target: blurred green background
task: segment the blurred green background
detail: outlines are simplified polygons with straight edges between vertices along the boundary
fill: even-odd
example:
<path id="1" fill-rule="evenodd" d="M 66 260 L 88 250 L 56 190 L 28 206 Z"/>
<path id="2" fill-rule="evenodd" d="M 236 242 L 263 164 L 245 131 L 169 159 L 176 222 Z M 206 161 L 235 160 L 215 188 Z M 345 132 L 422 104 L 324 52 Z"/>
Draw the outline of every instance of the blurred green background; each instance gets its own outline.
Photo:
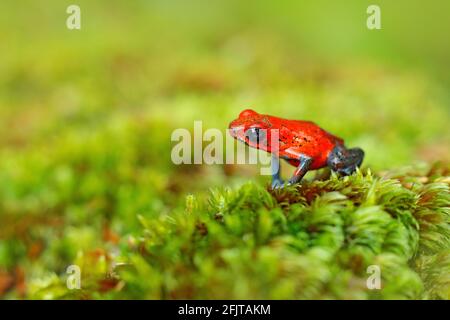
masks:
<path id="1" fill-rule="evenodd" d="M 37 292 L 65 272 L 65 268 L 82 256 L 93 256 L 108 260 L 126 250 L 141 232 L 138 215 L 153 217 L 185 205 L 185 195 L 195 193 L 202 199 L 211 187 L 240 185 L 247 179 L 267 183 L 267 177 L 258 176 L 256 166 L 174 166 L 170 160 L 170 134 L 175 127 L 193 129 L 193 120 L 203 120 L 203 128 L 226 128 L 244 107 L 287 118 L 312 120 L 346 140 L 348 145 L 362 147 L 366 152 L 365 167 L 376 171 L 421 162 L 450 161 L 449 103 L 450 69 L 449 14 L 450 2 L 444 1 L 255 1 L 76 1 L 81 9 L 81 30 L 68 30 L 66 8 L 75 1 L 31 1 L 4 1 L 0 13 L 0 298 L 40 297 Z M 368 30 L 366 9 L 372 3 L 381 7 L 382 30 Z"/>

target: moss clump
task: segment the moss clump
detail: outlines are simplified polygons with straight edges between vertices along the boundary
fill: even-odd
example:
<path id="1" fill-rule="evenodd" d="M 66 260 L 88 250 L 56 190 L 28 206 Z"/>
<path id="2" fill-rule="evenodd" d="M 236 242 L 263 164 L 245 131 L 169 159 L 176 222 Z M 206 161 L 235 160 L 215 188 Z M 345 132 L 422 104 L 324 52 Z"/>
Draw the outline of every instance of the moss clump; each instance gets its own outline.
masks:
<path id="1" fill-rule="evenodd" d="M 160 298 L 179 299 L 186 298 L 315 299 L 335 298 L 340 299 L 446 299 L 450 298 L 450 283 L 448 277 L 450 273 L 450 210 L 449 177 L 444 169 L 422 170 L 411 168 L 407 171 L 387 172 L 380 176 L 359 172 L 349 177 L 339 178 L 333 175 L 329 180 L 305 182 L 301 185 L 272 192 L 255 183 L 248 183 L 235 190 L 225 189 L 211 191 L 208 203 L 203 205 L 192 196 L 187 197 L 186 208 L 154 219 L 141 218 L 144 230 L 135 251 L 123 256 L 127 264 L 119 268 L 118 277 L 125 285 L 117 295 L 138 298 Z M 370 291 L 366 285 L 369 265 L 380 266 L 382 289 Z"/>

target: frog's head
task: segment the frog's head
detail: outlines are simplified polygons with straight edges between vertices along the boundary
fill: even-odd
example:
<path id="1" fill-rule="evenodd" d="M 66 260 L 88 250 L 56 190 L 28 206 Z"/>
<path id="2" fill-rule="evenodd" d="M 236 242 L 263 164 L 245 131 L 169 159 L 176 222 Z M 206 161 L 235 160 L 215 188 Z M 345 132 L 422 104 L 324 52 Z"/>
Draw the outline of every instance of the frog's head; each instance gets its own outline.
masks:
<path id="1" fill-rule="evenodd" d="M 270 134 L 270 129 L 272 125 L 266 115 L 262 115 L 250 109 L 248 109 L 241 112 L 238 118 L 234 120 L 230 123 L 229 128 L 230 135 L 254 148 L 270 151 L 270 146 L 268 141 Z"/>

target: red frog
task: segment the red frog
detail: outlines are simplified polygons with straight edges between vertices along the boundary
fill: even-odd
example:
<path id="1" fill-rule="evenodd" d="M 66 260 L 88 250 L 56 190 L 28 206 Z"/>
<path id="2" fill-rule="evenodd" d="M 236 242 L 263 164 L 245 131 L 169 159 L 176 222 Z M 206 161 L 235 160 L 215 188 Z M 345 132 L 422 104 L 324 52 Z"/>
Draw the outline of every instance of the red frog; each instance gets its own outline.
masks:
<path id="1" fill-rule="evenodd" d="M 280 178 L 280 169 L 279 158 L 284 159 L 296 168 L 293 175 L 287 185 L 298 183 L 308 171 L 322 168 L 328 166 L 334 171 L 342 175 L 350 175 L 361 165 L 365 153 L 359 148 L 346 149 L 342 139 L 327 132 L 314 123 L 309 121 L 283 119 L 278 117 L 260 114 L 252 110 L 248 109 L 241 112 L 238 118 L 232 121 L 229 126 L 230 133 L 234 138 L 243 142 L 252 147 L 266 151 L 272 154 L 272 188 L 279 188 L 285 185 Z"/>

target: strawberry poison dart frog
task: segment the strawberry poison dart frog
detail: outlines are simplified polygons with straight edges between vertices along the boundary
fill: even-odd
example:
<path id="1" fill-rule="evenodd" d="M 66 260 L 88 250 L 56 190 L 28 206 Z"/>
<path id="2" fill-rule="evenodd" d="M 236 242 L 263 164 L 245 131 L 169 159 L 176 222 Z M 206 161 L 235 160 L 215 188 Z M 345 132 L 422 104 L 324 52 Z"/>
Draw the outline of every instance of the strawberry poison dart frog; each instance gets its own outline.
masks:
<path id="1" fill-rule="evenodd" d="M 346 148 L 342 139 L 327 132 L 311 121 L 290 120 L 258 113 L 252 110 L 248 109 L 241 112 L 238 118 L 232 121 L 229 126 L 229 132 L 236 139 L 245 143 L 251 147 L 263 150 L 272 154 L 272 188 L 279 188 L 285 185 L 280 178 L 280 158 L 285 160 L 296 168 L 293 175 L 288 182 L 288 185 L 298 183 L 308 171 L 322 168 L 327 166 L 332 170 L 342 175 L 351 175 L 361 164 L 365 154 L 361 148 Z"/>

